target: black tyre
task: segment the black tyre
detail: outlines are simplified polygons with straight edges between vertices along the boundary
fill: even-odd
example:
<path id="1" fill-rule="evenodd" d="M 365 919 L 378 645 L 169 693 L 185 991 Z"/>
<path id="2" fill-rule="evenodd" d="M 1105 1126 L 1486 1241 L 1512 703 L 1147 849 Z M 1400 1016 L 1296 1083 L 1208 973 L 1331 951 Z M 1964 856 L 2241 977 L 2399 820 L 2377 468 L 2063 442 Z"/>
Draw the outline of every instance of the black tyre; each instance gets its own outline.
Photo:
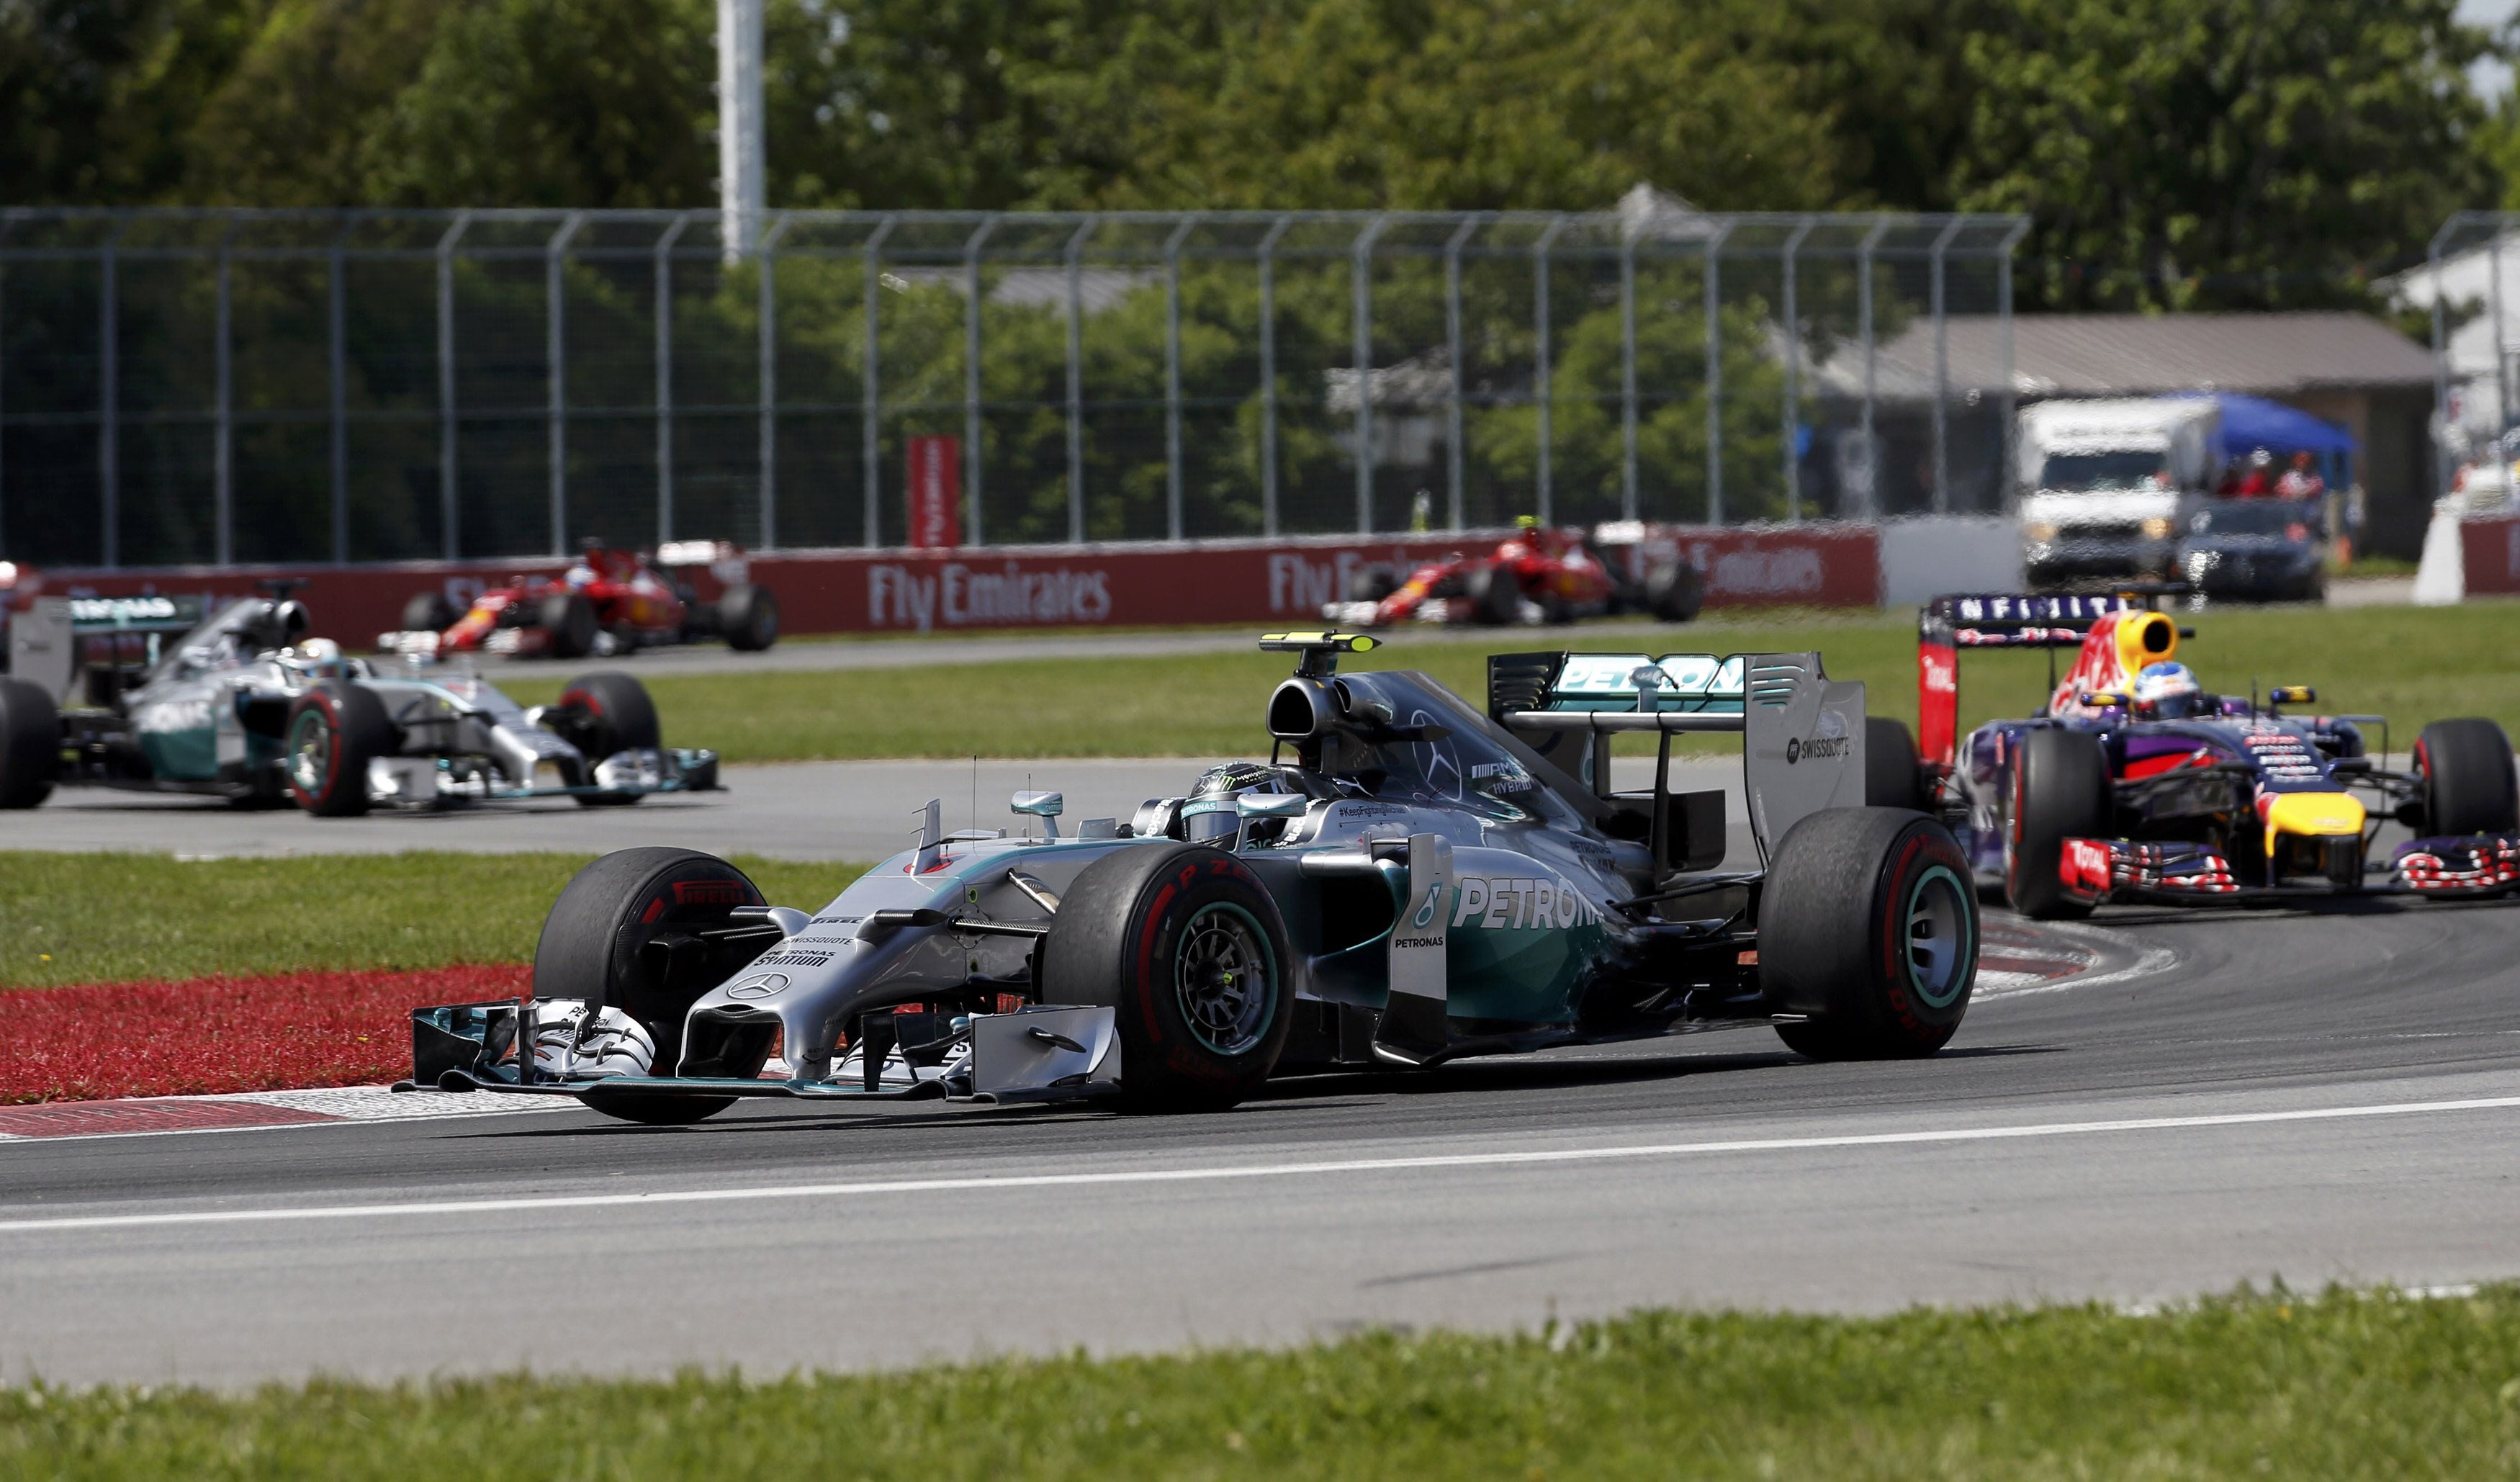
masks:
<path id="1" fill-rule="evenodd" d="M 1826 809 L 1796 824 L 1778 847 L 1762 890 L 1759 918 L 1759 959 L 1761 987 L 1777 1011 L 1807 1014 L 1806 1021 L 1777 1026 L 1787 1047 L 1824 1060 L 1929 1055 L 1951 1040 L 1973 994 L 1980 923 L 1966 859 L 1941 823 L 1904 809 Z"/>
<path id="2" fill-rule="evenodd" d="M 1360 566 L 1350 572 L 1346 582 L 1346 600 L 1353 602 L 1379 603 L 1398 589 L 1400 582 L 1389 568 L 1380 566 Z"/>
<path id="3" fill-rule="evenodd" d="M 546 651 L 549 656 L 565 659 L 583 657 L 593 650 L 599 630 L 598 619 L 592 601 L 581 592 L 553 592 L 542 599 L 537 607 L 538 624 L 546 633 Z"/>
<path id="4" fill-rule="evenodd" d="M 1643 592 L 1645 606 L 1658 620 L 1675 623 L 1691 621 L 1700 613 L 1703 602 L 1703 580 L 1695 568 L 1684 562 L 1656 567 L 1648 573 Z"/>
<path id="5" fill-rule="evenodd" d="M 2005 827 L 2005 882 L 2007 897 L 2014 910 L 2037 921 L 2087 917 L 2092 908 L 2066 895 L 2059 872 L 2066 838 L 2108 836 L 2111 811 L 2110 776 L 2105 753 L 2098 737 L 2060 728 L 2042 728 L 2026 733 L 2015 755 Z"/>
<path id="6" fill-rule="evenodd" d="M 35 808 L 47 798 L 54 786 L 63 741 L 57 706 L 51 695 L 38 684 L 20 678 L 0 678 L 0 809 Z"/>
<path id="7" fill-rule="evenodd" d="M 364 815 L 370 808 L 369 762 L 397 750 L 398 737 L 379 696 L 356 684 L 333 682 L 304 693 L 292 704 L 284 734 L 283 767 L 291 798 L 305 812 L 324 818 Z"/>
<path id="8" fill-rule="evenodd" d="M 1928 811 L 1918 753 L 1910 729 L 1903 722 L 1889 717 L 1866 716 L 1866 801 L 1868 806 Z"/>
<path id="9" fill-rule="evenodd" d="M 443 592 L 432 590 L 416 594 L 407 602 L 403 610 L 402 627 L 407 631 L 442 632 L 456 623 L 461 616 Z"/>
<path id="10" fill-rule="evenodd" d="M 2478 717 L 2437 721 L 2422 730 L 2413 756 L 2429 837 L 2520 831 L 2520 778 L 2516 778 L 2510 741 L 2498 723 Z"/>
<path id="11" fill-rule="evenodd" d="M 534 962 L 533 992 L 536 999 L 570 998 L 618 1008 L 645 1026 L 657 1048 L 652 1074 L 673 1075 L 679 1066 L 685 1014 L 698 997 L 756 957 L 759 946 L 716 944 L 698 933 L 725 927 L 735 907 L 766 904 L 756 886 L 735 866 L 698 850 L 644 846 L 610 853 L 586 866 L 564 887 L 541 929 Z M 685 1125 L 732 1106 L 736 1098 L 630 1094 L 590 1097 L 587 1104 L 613 1117 L 653 1125 Z"/>
<path id="12" fill-rule="evenodd" d="M 775 645 L 780 633 L 780 613 L 776 595 L 766 588 L 747 583 L 739 583 L 728 587 L 716 605 L 716 627 L 731 649 L 741 651 L 761 651 Z"/>
<path id="13" fill-rule="evenodd" d="M 1293 959 L 1277 906 L 1249 869 L 1232 855 L 1200 844 L 1151 844 L 1115 851 L 1086 868 L 1069 887 L 1041 952 L 1040 978 L 1044 1004 L 1112 1007 L 1122 1046 L 1122 1108 L 1149 1112 L 1214 1111 L 1229 1108 L 1256 1092 L 1277 1063 L 1291 1026 Z"/>
<path id="14" fill-rule="evenodd" d="M 599 762 L 624 749 L 652 749 L 661 745 L 660 729 L 652 699 L 637 677 L 617 671 L 601 671 L 574 678 L 546 714 L 546 725 L 577 747 L 587 763 L 584 784 L 594 785 L 593 767 Z M 640 793 L 613 795 L 578 795 L 575 801 L 585 806 L 620 806 L 639 802 Z"/>
<path id="15" fill-rule="evenodd" d="M 1517 576 L 1508 566 L 1490 564 L 1467 571 L 1463 581 L 1463 595 L 1470 600 L 1470 621 L 1481 625 L 1498 626 L 1511 624 L 1519 619 L 1522 595 Z"/>

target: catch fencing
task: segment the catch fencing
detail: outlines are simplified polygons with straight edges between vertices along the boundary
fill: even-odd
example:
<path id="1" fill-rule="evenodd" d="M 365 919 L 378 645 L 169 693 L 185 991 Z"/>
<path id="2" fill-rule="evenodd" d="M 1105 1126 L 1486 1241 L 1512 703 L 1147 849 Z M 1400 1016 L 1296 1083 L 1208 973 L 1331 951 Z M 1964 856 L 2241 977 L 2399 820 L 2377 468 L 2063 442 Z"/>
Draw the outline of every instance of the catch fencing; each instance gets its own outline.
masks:
<path id="1" fill-rule="evenodd" d="M 730 233 L 716 211 L 0 211 L 0 555 L 48 565 L 90 568 L 531 558 L 601 540 L 730 539 L 757 550 L 1268 537 L 1642 518 L 1714 525 L 2001 509 L 2012 414 L 2010 255 L 2027 223 L 2012 215 L 1715 215 L 1665 205 L 1601 213 L 774 213 Z M 1955 375 L 1953 321 L 1975 348 Z"/>

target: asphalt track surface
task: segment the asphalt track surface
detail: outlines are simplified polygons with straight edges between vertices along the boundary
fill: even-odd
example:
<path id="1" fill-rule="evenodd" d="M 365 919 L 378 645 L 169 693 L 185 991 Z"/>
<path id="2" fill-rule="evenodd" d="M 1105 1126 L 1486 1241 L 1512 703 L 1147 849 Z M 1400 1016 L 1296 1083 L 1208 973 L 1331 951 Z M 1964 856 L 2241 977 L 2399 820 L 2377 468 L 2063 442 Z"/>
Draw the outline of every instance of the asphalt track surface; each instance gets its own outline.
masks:
<path id="1" fill-rule="evenodd" d="M 1981 999 L 1953 1047 L 1929 1061 L 1827 1066 L 1795 1059 L 1763 1029 L 1395 1074 L 1294 1079 L 1225 1116 L 1134 1120 L 1086 1109 L 900 1105 L 813 1112 L 756 1102 L 691 1130 L 643 1130 L 571 1108 L 364 1124 L 0 1144 L 0 1379 L 243 1382 L 327 1371 L 379 1377 L 505 1370 L 655 1373 L 686 1364 L 850 1369 L 994 1353 L 1296 1341 L 1377 1325 L 1509 1328 L 1663 1303 L 1876 1312 L 1917 1302 L 2175 1299 L 2243 1281 L 2448 1283 L 2520 1275 L 2520 1196 L 2510 1149 L 2520 1125 L 2520 907 L 2369 902 L 2325 911 L 2119 912 L 2052 938 L 2095 949 L 2092 971 Z"/>

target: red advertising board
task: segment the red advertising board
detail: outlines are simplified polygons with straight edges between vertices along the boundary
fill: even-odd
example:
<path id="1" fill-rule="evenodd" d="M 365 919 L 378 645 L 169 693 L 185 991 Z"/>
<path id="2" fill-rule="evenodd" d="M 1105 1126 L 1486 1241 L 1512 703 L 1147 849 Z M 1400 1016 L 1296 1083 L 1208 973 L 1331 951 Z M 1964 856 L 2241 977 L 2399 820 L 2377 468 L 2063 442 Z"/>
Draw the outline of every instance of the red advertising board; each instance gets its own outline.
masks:
<path id="1" fill-rule="evenodd" d="M 959 465 L 959 439 L 950 435 L 919 435 L 907 439 L 909 546 L 920 549 L 952 549 L 962 545 L 959 518 L 961 476 Z"/>
<path id="2" fill-rule="evenodd" d="M 2464 571 L 2464 591 L 2469 594 L 2520 594 L 2520 517 L 2503 516 L 2461 520 L 2459 528 Z"/>
<path id="3" fill-rule="evenodd" d="M 1010 548 L 823 550 L 754 554 L 750 578 L 776 591 L 788 632 L 922 632 L 1038 627 L 1319 622 L 1324 605 L 1343 600 L 1356 570 L 1378 565 L 1403 571 L 1427 559 L 1489 547 L 1509 531 L 1472 531 L 1454 534 Z M 399 627 L 403 605 L 417 592 L 437 588 L 457 601 L 524 572 L 558 573 L 566 561 L 521 559 L 503 561 L 329 566 L 46 572 L 47 591 L 87 595 L 248 595 L 272 576 L 296 580 L 321 633 L 362 650 L 377 633 Z M 1813 524 L 1755 528 L 1674 527 L 1658 532 L 1664 547 L 1701 570 L 1708 607 L 1872 606 L 1881 587 L 1878 533 L 1869 526 Z"/>

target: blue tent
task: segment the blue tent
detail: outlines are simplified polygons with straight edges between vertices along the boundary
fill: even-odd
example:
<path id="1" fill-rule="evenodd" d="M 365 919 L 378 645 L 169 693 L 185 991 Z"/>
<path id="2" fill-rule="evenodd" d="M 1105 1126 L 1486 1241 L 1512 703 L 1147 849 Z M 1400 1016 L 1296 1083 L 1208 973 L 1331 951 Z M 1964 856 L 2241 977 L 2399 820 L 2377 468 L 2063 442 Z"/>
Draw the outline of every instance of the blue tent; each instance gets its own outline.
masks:
<path id="1" fill-rule="evenodd" d="M 2300 450 L 2313 453 L 2330 486 L 2341 487 L 2350 482 L 2351 456 L 2360 451 L 2356 440 L 2344 429 L 2293 407 L 2262 398 L 2235 393 L 2195 391 L 2175 393 L 2180 400 L 2211 396 L 2222 409 L 2222 442 L 2228 456 L 2239 459 L 2262 447 L 2272 453 L 2279 463 Z"/>

